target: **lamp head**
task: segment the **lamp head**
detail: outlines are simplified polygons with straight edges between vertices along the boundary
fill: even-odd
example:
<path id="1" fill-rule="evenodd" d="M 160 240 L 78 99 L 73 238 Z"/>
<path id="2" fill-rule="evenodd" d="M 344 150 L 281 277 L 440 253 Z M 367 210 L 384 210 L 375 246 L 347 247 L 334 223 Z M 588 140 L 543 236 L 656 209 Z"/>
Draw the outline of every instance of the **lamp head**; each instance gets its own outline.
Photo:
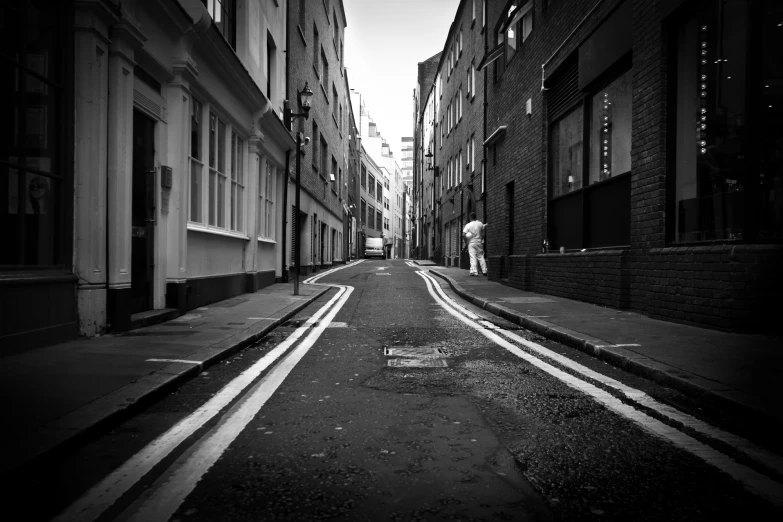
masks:
<path id="1" fill-rule="evenodd" d="M 333 172 L 329 174 L 330 182 L 335 182 L 336 180 L 336 178 Z"/>
<path id="2" fill-rule="evenodd" d="M 307 81 L 304 87 L 298 94 L 300 105 L 305 115 L 308 115 L 310 110 L 313 93 L 309 86 Z"/>

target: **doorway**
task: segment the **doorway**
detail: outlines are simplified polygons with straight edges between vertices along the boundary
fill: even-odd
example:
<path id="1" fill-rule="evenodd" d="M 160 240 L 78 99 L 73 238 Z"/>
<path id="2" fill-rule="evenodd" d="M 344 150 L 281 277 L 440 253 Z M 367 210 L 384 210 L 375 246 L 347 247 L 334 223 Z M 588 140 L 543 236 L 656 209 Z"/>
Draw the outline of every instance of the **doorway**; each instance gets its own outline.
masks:
<path id="1" fill-rule="evenodd" d="M 154 121 L 139 111 L 134 109 L 133 122 L 132 208 L 131 273 L 131 314 L 147 311 L 153 308 L 154 257 L 155 228 L 156 224 L 155 210 Z"/>

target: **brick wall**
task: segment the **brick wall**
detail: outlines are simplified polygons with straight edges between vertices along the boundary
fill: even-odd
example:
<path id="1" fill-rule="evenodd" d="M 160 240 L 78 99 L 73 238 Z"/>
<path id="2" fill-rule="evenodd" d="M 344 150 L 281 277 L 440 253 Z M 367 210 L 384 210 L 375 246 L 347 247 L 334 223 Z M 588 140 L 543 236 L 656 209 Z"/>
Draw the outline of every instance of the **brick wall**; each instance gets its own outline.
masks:
<path id="1" fill-rule="evenodd" d="M 591 252 L 537 254 L 534 258 L 534 274 L 532 290 L 538 292 L 591 302 L 616 308 L 624 308 L 628 307 L 629 278 L 627 250 L 603 250 Z"/>

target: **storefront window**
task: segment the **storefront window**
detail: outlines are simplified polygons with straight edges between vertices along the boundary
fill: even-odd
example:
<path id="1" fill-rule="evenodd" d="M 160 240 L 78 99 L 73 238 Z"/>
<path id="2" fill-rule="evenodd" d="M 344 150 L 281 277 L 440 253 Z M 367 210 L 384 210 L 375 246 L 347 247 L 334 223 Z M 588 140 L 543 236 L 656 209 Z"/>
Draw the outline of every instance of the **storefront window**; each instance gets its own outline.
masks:
<path id="1" fill-rule="evenodd" d="M 61 104 L 63 90 L 61 28 L 57 22 L 65 9 L 58 2 L 36 1 L 7 3 L 1 8 L 4 25 L 2 51 L 7 60 L 6 72 L 1 83 L 3 103 L 0 112 L 6 131 L 0 143 L 0 238 L 4 244 L 0 251 L 0 265 L 15 266 L 52 266 L 65 262 L 62 239 L 67 222 L 63 198 L 67 175 L 62 164 L 62 140 L 68 134 L 63 131 L 63 108 Z"/>
<path id="2" fill-rule="evenodd" d="M 552 183 L 552 197 L 560 196 L 582 188 L 583 139 L 583 110 L 581 106 L 562 118 L 552 125 L 550 139 Z"/>
<path id="3" fill-rule="evenodd" d="M 615 79 L 608 85 L 592 96 L 591 105 L 590 132 L 589 184 L 593 184 L 627 172 L 631 170 L 631 132 L 632 76 L 630 70 Z"/>
<path id="4" fill-rule="evenodd" d="M 779 22 L 783 14 L 780 2 L 769 1 L 753 3 L 742 0 L 722 0 L 702 3 L 697 12 L 676 27 L 676 95 L 676 149 L 673 161 L 675 171 L 673 240 L 680 242 L 781 238 L 783 199 L 781 191 L 783 148 L 781 144 L 781 88 L 779 83 L 783 70 Z M 755 27 L 750 27 L 753 13 L 761 23 L 761 39 L 754 36 Z"/>

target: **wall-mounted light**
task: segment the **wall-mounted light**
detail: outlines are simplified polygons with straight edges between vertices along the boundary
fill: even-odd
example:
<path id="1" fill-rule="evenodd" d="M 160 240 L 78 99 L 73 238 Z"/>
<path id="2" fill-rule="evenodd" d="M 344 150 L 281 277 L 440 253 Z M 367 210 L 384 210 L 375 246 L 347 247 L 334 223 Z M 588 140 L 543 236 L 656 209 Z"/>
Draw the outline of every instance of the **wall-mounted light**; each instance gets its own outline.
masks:
<path id="1" fill-rule="evenodd" d="M 336 177 L 335 177 L 334 173 L 330 173 L 329 176 L 330 179 L 329 180 L 330 182 L 334 182 L 336 181 Z"/>

